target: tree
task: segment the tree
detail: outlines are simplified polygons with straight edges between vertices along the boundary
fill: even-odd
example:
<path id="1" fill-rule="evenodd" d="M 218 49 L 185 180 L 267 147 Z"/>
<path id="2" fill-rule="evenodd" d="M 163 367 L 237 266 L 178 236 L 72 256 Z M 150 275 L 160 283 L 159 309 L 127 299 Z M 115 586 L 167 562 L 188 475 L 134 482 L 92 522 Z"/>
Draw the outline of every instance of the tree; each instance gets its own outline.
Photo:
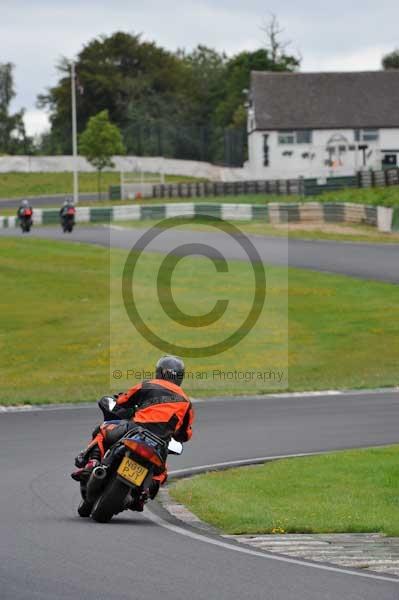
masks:
<path id="1" fill-rule="evenodd" d="M 280 37 L 284 30 L 280 25 L 276 15 L 271 14 L 269 21 L 264 23 L 261 29 L 265 34 L 266 38 L 265 43 L 265 49 L 274 68 L 270 70 L 281 71 L 292 70 L 292 67 L 298 68 L 300 63 L 300 58 L 292 55 L 287 55 L 287 49 L 291 42 L 289 41 L 282 41 Z"/>
<path id="2" fill-rule="evenodd" d="M 182 61 L 184 69 L 184 76 L 181 83 L 182 86 L 181 91 L 184 96 L 184 103 L 186 111 L 189 110 L 189 115 L 187 115 L 194 123 L 202 125 L 212 121 L 216 107 L 223 100 L 225 93 L 225 81 L 227 60 L 227 56 L 203 45 L 199 45 L 189 53 L 179 50 L 177 53 L 178 58 Z"/>
<path id="3" fill-rule="evenodd" d="M 227 64 L 226 80 L 225 84 L 226 88 L 224 98 L 216 110 L 216 120 L 218 124 L 225 126 L 229 126 L 238 120 L 241 114 L 241 126 L 245 126 L 245 118 L 243 119 L 244 114 L 240 108 L 243 104 L 244 100 L 243 91 L 250 88 L 250 77 L 251 71 L 295 71 L 299 65 L 299 60 L 295 57 L 282 54 L 277 60 L 272 58 L 267 50 L 261 48 L 252 52 L 244 51 L 231 58 Z"/>
<path id="4" fill-rule="evenodd" d="M 81 135 L 79 141 L 79 147 L 81 154 L 98 170 L 98 197 L 101 198 L 101 178 L 102 172 L 105 167 L 113 167 L 114 165 L 112 158 L 115 155 L 120 155 L 125 154 L 125 149 L 119 128 L 110 122 L 107 110 L 104 110 L 89 119 L 86 129 Z"/>
<path id="5" fill-rule="evenodd" d="M 231 58 L 201 44 L 189 52 L 182 50 L 172 53 L 151 42 L 145 41 L 138 35 L 119 32 L 91 40 L 79 53 L 76 63 L 78 90 L 83 91 L 77 97 L 78 132 L 82 132 L 89 118 L 105 109 L 109 111 L 111 121 L 120 128 L 128 153 L 144 156 L 160 155 L 177 158 L 226 162 L 226 147 L 240 145 L 241 149 L 234 156 L 239 157 L 245 136 L 244 88 L 249 88 L 251 70 L 293 71 L 299 67 L 299 59 L 285 52 L 286 45 L 280 42 L 280 31 L 276 19 L 271 26 L 272 43 L 253 52 L 242 52 Z M 64 58 L 58 66 L 62 77 L 55 86 L 39 97 L 39 105 L 50 110 L 51 135 L 44 139 L 46 148 L 53 148 L 56 152 L 71 153 L 70 131 L 71 115 L 70 78 L 70 61 Z M 236 158 L 235 164 L 240 164 L 240 158 Z"/>
<path id="6" fill-rule="evenodd" d="M 10 105 L 15 95 L 13 76 L 13 71 L 14 65 L 11 63 L 0 63 L 0 152 L 7 153 L 19 153 L 23 150 L 26 154 L 30 149 L 32 140 L 27 137 L 23 120 L 24 114 L 23 109 L 13 114 L 10 113 Z"/>
<path id="7" fill-rule="evenodd" d="M 124 131 L 134 118 L 138 121 L 160 119 L 167 121 L 172 117 L 177 104 L 174 100 L 176 90 L 180 87 L 182 66 L 176 56 L 152 42 L 142 41 L 140 35 L 130 34 L 123 32 L 116 32 L 109 36 L 101 36 L 91 41 L 83 47 L 77 58 L 76 69 L 80 92 L 77 97 L 78 132 L 83 131 L 87 120 L 92 116 L 105 109 L 109 111 L 111 121 Z M 49 109 L 52 134 L 61 145 L 64 152 L 71 153 L 71 145 L 69 132 L 71 120 L 70 77 L 70 61 L 64 57 L 57 66 L 62 77 L 56 85 L 38 97 L 38 106 Z"/>
<path id="8" fill-rule="evenodd" d="M 385 70 L 394 69 L 399 69 L 399 48 L 384 56 L 382 60 L 382 65 Z"/>
<path id="9" fill-rule="evenodd" d="M 296 71 L 300 65 L 300 58 L 287 53 L 288 42 L 283 42 L 279 39 L 283 31 L 280 26 L 276 17 L 272 15 L 269 21 L 261 29 L 266 34 L 265 47 L 252 51 L 242 51 L 227 61 L 226 68 L 225 95 L 217 108 L 215 118 L 217 123 L 225 127 L 238 126 L 245 127 L 246 121 L 246 113 L 242 109 L 244 101 L 243 91 L 250 88 L 250 77 L 251 71 L 274 71 L 289 72 Z"/>

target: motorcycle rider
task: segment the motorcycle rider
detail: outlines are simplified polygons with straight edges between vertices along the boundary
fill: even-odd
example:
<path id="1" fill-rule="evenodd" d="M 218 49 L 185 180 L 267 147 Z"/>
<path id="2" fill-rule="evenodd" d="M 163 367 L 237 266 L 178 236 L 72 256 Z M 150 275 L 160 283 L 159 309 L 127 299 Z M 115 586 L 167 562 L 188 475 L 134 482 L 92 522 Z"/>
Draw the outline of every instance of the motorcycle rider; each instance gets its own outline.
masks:
<path id="1" fill-rule="evenodd" d="M 28 217 L 32 218 L 33 216 L 33 209 L 29 202 L 25 199 L 24 201 L 23 199 L 17 211 L 17 217 L 20 221 L 21 220 Z"/>
<path id="2" fill-rule="evenodd" d="M 66 220 L 71 219 L 74 221 L 76 210 L 73 201 L 71 200 L 66 199 L 63 204 L 59 212 L 61 224 L 63 227 Z"/>
<path id="3" fill-rule="evenodd" d="M 132 428 L 140 425 L 166 441 L 169 442 L 172 437 L 180 442 L 186 442 L 192 438 L 192 426 L 194 415 L 191 402 L 181 387 L 185 372 L 184 362 L 179 358 L 174 356 L 162 356 L 156 364 L 155 378 L 141 382 L 127 391 L 114 396 L 116 404 L 105 422 L 94 430 L 92 440 L 84 451 L 79 454 L 75 460 L 75 465 L 79 468 L 70 475 L 76 481 L 87 481 L 93 469 L 99 464 L 107 449 L 115 443 Z M 153 499 L 159 491 L 159 487 L 168 480 L 166 466 L 164 472 L 154 478 L 150 488 L 145 494 L 135 500 L 132 506 L 132 510 L 142 511 L 148 496 Z"/>

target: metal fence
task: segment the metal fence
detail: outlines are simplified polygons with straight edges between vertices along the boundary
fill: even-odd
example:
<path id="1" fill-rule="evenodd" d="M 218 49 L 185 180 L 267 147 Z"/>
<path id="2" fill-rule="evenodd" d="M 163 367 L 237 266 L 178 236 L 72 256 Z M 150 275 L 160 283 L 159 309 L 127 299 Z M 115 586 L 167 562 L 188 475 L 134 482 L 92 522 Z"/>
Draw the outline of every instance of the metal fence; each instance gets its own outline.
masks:
<path id="1" fill-rule="evenodd" d="M 323 182 L 314 178 L 310 179 L 300 178 L 296 179 L 261 180 L 226 182 L 214 182 L 210 181 L 204 182 L 164 184 L 152 185 L 152 198 L 183 198 L 217 196 L 233 196 L 258 194 L 267 195 L 288 195 L 311 196 L 333 191 L 338 191 L 349 188 L 368 188 L 376 186 L 386 186 L 399 185 L 399 169 L 391 169 L 384 171 L 375 171 L 359 172 L 354 176 L 326 178 Z M 121 199 L 121 186 L 111 186 L 109 190 L 109 198 L 114 200 Z"/>
<path id="2" fill-rule="evenodd" d="M 265 194 L 282 195 L 301 194 L 303 189 L 303 181 L 296 179 L 289 180 L 261 180 L 247 181 L 225 182 L 208 182 L 186 183 L 155 185 L 153 187 L 153 198 L 183 198 L 196 197 L 240 195 L 255 194 Z"/>
<path id="3" fill-rule="evenodd" d="M 304 180 L 304 195 L 316 195 L 328 191 L 335 191 L 350 188 L 359 188 L 382 187 L 395 185 L 399 185 L 399 169 L 390 169 L 374 171 L 360 171 L 354 176 L 333 177 L 327 178 L 321 183 L 320 179 L 313 178 Z"/>
<path id="4" fill-rule="evenodd" d="M 123 138 L 128 153 L 137 156 L 162 156 L 168 158 L 203 161 L 230 167 L 242 167 L 247 157 L 247 134 L 245 128 L 227 128 L 184 124 L 180 125 L 173 123 L 156 122 L 148 123 L 129 123 L 123 130 Z"/>

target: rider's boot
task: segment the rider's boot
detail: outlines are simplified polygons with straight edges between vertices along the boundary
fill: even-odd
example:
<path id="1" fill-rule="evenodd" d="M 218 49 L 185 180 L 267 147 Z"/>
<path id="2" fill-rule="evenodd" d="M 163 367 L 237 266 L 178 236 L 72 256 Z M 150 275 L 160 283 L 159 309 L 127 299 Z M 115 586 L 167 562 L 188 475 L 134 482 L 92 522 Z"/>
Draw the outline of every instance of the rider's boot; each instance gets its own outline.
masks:
<path id="1" fill-rule="evenodd" d="M 101 460 L 101 453 L 99 447 L 94 445 L 88 452 L 87 450 L 82 452 L 77 456 L 75 460 L 75 464 L 78 468 L 70 475 L 75 481 L 84 482 L 88 481 L 92 472 L 94 468 L 100 464 Z"/>

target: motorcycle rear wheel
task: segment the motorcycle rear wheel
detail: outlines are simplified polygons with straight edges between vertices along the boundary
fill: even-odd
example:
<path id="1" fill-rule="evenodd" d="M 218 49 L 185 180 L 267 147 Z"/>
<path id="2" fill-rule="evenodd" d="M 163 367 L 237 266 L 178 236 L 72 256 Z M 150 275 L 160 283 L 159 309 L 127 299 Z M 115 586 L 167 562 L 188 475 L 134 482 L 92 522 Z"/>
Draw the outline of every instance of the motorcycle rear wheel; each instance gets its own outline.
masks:
<path id="1" fill-rule="evenodd" d="M 126 498 L 129 492 L 130 488 L 119 480 L 114 477 L 108 484 L 104 491 L 96 501 L 91 512 L 91 516 L 96 522 L 105 523 L 109 522 L 113 516 L 123 510 Z"/>

